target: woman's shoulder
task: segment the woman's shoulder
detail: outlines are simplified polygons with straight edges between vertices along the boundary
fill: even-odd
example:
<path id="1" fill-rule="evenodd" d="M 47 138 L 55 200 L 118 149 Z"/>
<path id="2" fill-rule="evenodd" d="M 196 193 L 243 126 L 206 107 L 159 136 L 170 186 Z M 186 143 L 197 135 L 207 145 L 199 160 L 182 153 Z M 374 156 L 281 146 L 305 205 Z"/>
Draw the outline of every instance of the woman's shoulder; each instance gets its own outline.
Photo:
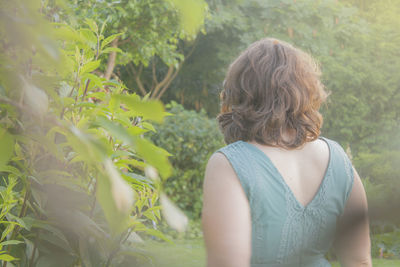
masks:
<path id="1" fill-rule="evenodd" d="M 209 176 L 225 177 L 229 180 L 235 183 L 239 180 L 247 196 L 249 193 L 249 180 L 248 176 L 252 174 L 251 165 L 252 167 L 251 158 L 251 151 L 249 151 L 247 144 L 243 141 L 236 141 L 225 146 L 219 149 L 212 154 L 208 162 L 206 169 L 206 174 L 212 174 Z"/>
<path id="2" fill-rule="evenodd" d="M 342 146 L 339 142 L 332 139 L 326 137 L 320 136 L 319 139 L 323 140 L 328 144 L 330 148 L 339 149 L 339 150 L 344 152 L 344 150 Z"/>
<path id="3" fill-rule="evenodd" d="M 215 153 L 220 152 L 224 154 L 226 153 L 224 152 L 236 151 L 242 149 L 243 145 L 244 147 L 244 142 L 241 140 L 239 140 L 228 144 L 223 147 L 219 148 Z"/>
<path id="4" fill-rule="evenodd" d="M 320 138 L 324 140 L 325 140 L 329 146 L 331 157 L 342 159 L 339 161 L 343 161 L 342 163 L 351 165 L 351 157 L 350 152 L 347 147 L 345 150 L 344 147 L 338 142 L 334 140 L 323 137 Z"/>
<path id="5" fill-rule="evenodd" d="M 225 150 L 222 148 L 213 153 L 210 157 L 207 164 L 207 168 L 212 168 L 210 169 L 225 167 L 229 167 L 229 162 L 226 156 L 223 155 L 225 154 L 221 152 Z"/>
<path id="6" fill-rule="evenodd" d="M 209 159 L 205 171 L 205 184 L 214 184 L 215 180 L 219 180 L 218 184 L 223 180 L 225 185 L 232 183 L 237 183 L 237 178 L 241 179 L 241 163 L 240 159 L 237 159 L 231 149 L 237 146 L 230 144 L 214 152 Z M 214 182 L 209 182 L 213 180 Z"/>
<path id="7" fill-rule="evenodd" d="M 211 167 L 216 166 L 218 166 L 218 168 L 232 168 L 232 165 L 235 165 L 236 162 L 240 162 L 242 156 L 243 157 L 244 142 L 242 141 L 237 141 L 226 145 L 225 146 L 220 148 L 213 153 L 209 159 L 208 163 Z"/>

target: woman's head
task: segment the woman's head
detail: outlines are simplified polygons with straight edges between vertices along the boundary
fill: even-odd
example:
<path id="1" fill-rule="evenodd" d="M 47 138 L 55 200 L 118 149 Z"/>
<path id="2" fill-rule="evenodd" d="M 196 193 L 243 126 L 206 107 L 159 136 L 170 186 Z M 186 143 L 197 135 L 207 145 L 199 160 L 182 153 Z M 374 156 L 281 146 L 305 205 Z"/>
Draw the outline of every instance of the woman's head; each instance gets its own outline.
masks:
<path id="1" fill-rule="evenodd" d="M 221 112 L 218 117 L 218 121 L 227 143 L 231 143 L 239 140 L 248 141 L 255 141 L 262 144 L 287 148 L 296 148 L 302 146 L 305 142 L 315 140 L 319 136 L 322 123 L 322 117 L 318 111 L 321 104 L 327 96 L 320 81 L 320 72 L 318 66 L 309 55 L 287 43 L 275 39 L 267 38 L 256 42 L 249 46 L 230 66 L 226 76 L 221 94 Z"/>

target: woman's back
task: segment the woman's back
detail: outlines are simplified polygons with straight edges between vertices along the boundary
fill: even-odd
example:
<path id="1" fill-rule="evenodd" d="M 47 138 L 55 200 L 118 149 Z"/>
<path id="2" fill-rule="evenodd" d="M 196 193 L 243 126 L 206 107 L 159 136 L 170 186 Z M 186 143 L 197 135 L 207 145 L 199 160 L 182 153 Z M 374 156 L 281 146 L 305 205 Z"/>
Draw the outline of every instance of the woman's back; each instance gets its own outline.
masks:
<path id="1" fill-rule="evenodd" d="M 202 220 L 209 267 L 235 267 L 262 266 L 330 266 L 323 256 L 333 243 L 338 223 L 340 236 L 336 241 L 340 258 L 346 266 L 370 266 L 370 247 L 366 197 L 362 183 L 342 148 L 335 142 L 319 137 L 323 120 L 319 110 L 327 95 L 320 80 L 320 72 L 318 66 L 310 56 L 287 43 L 274 39 L 266 38 L 252 44 L 235 59 L 228 69 L 221 94 L 221 111 L 217 119 L 227 145 L 212 156 L 208 162 L 205 175 Z"/>
<path id="2" fill-rule="evenodd" d="M 323 257 L 334 241 L 337 219 L 342 213 L 353 183 L 352 166 L 342 148 L 334 142 L 323 138 L 328 146 L 321 149 L 321 143 L 307 144 L 313 147 L 304 147 L 296 151 L 279 151 L 273 148 L 261 147 L 242 141 L 235 142 L 219 150 L 228 159 L 240 181 L 249 202 L 251 214 L 252 244 L 251 266 L 331 266 Z M 309 154 L 315 150 L 319 150 L 317 154 Z M 271 158 L 280 165 L 275 166 Z M 286 175 L 292 173 L 292 180 Z M 303 184 L 295 181 L 303 179 Z M 286 158 L 286 163 L 280 160 Z M 311 166 L 313 170 L 308 170 Z"/>
<path id="3" fill-rule="evenodd" d="M 267 156 L 269 161 L 275 166 L 279 176 L 281 176 L 290 189 L 297 200 L 304 206 L 308 204 L 316 194 L 323 180 L 329 164 L 330 154 L 329 144 L 321 138 L 318 139 L 307 143 L 299 149 L 289 150 L 277 147 L 263 146 L 256 143 L 249 143 L 262 151 Z M 264 158 L 263 154 L 261 157 Z"/>

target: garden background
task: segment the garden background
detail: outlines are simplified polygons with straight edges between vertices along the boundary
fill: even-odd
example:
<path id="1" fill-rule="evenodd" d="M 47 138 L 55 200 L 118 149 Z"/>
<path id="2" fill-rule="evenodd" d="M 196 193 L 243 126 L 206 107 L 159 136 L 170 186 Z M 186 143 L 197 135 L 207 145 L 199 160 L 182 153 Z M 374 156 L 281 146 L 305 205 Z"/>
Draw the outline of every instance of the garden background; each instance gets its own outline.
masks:
<path id="1" fill-rule="evenodd" d="M 322 135 L 338 141 L 346 150 L 360 174 L 367 192 L 370 208 L 373 266 L 400 266 L 400 74 L 400 1 L 394 0 L 83 0 L 0 0 L 0 260 L 2 266 L 204 266 L 205 257 L 200 224 L 203 174 L 208 157 L 224 144 L 215 121 L 224 74 L 230 62 L 249 44 L 263 37 L 274 37 L 288 42 L 312 54 L 321 65 L 323 82 L 330 93 L 328 101 L 322 108 L 324 119 Z M 335 257 L 333 252 L 327 256 L 334 262 Z"/>

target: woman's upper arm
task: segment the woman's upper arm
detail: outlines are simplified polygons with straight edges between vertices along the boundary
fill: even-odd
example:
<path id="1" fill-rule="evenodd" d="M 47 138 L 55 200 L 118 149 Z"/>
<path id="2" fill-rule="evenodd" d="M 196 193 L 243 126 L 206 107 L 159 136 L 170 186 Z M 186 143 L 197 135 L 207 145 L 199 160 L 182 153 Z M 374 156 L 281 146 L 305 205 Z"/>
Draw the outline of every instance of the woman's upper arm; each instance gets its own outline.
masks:
<path id="1" fill-rule="evenodd" d="M 208 162 L 205 174 L 202 219 L 204 237 L 207 253 L 207 267 L 223 267 L 227 266 L 232 267 L 250 267 L 251 245 L 251 218 L 249 204 L 245 193 L 232 167 L 226 157 L 220 153 L 214 153 Z"/>
<path id="2" fill-rule="evenodd" d="M 342 266 L 372 266 L 371 260 L 370 249 L 371 246 L 370 241 L 368 215 L 368 211 L 366 194 L 360 178 L 355 169 L 353 167 L 354 179 L 354 184 L 348 200 L 343 214 L 339 221 L 339 227 L 338 236 L 336 244 L 336 249 Z"/>

